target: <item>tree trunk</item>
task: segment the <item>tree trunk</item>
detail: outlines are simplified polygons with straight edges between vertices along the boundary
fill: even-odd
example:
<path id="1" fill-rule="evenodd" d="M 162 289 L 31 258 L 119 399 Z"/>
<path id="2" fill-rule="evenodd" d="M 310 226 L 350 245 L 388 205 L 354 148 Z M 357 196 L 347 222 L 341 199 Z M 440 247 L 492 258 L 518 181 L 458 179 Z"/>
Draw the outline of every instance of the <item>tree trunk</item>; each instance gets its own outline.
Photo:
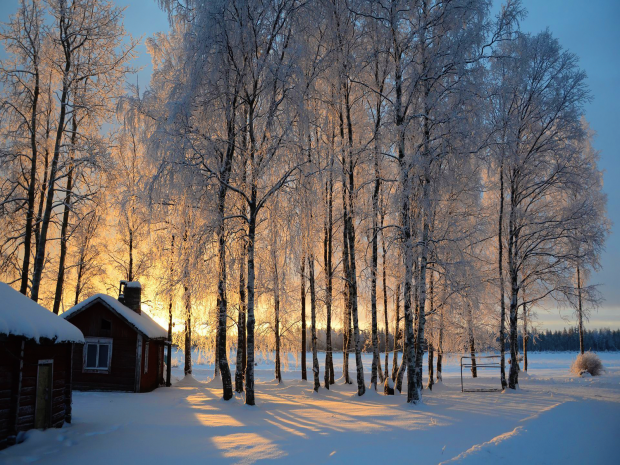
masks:
<path id="1" fill-rule="evenodd" d="M 350 274 L 350 287 L 351 317 L 353 325 L 353 332 L 355 349 L 358 395 L 361 396 L 365 393 L 365 384 L 363 366 L 361 355 L 362 350 L 359 331 L 358 314 L 358 304 L 356 268 L 355 241 L 355 232 L 353 215 L 354 213 L 353 202 L 355 189 L 354 180 L 354 168 L 351 150 L 348 151 L 349 165 L 348 175 L 349 179 L 348 194 L 349 205 L 348 226 L 346 229 L 348 236 L 349 254 L 350 264 L 349 268 Z M 349 148 L 352 149 L 352 126 L 350 114 L 349 95 L 345 93 L 346 101 L 348 130 L 349 134 Z"/>
<path id="2" fill-rule="evenodd" d="M 184 287 L 185 301 L 186 320 L 185 325 L 185 336 L 184 351 L 185 359 L 184 372 L 185 376 L 192 374 L 192 355 L 191 351 L 192 349 L 191 326 L 191 296 L 188 288 L 186 284 Z"/>
<path id="3" fill-rule="evenodd" d="M 84 264 L 85 256 L 83 251 L 82 251 L 79 258 L 79 261 L 76 273 L 76 282 L 74 300 L 74 306 L 78 304 L 81 293 L 82 285 L 82 280 L 84 272 Z"/>
<path id="4" fill-rule="evenodd" d="M 353 330 L 353 339 L 355 350 L 358 396 L 362 396 L 365 392 L 365 385 L 363 367 L 361 356 L 361 344 L 359 332 L 358 315 L 358 297 L 356 269 L 355 238 L 354 215 L 354 201 L 355 194 L 354 171 L 353 156 L 352 152 L 353 146 L 353 133 L 351 115 L 350 92 L 345 82 L 343 89 L 344 90 L 348 143 L 345 151 L 348 161 L 348 186 L 345 180 L 344 182 L 346 189 L 348 204 L 348 214 L 345 218 L 345 226 L 344 231 L 347 235 L 349 263 L 347 281 L 349 285 L 349 297 Z M 346 166 L 343 162 L 343 175 Z"/>
<path id="5" fill-rule="evenodd" d="M 46 197 L 45 209 L 41 223 L 39 242 L 36 252 L 33 272 L 31 292 L 31 299 L 36 302 L 38 301 L 40 287 L 45 260 L 48 231 L 53 209 L 56 180 L 64 130 L 68 102 L 69 86 L 69 79 L 65 77 L 68 76 L 71 66 L 70 56 L 67 56 L 64 72 L 63 89 L 59 100 L 60 110 L 53 156 L 50 170 L 48 190 Z"/>
<path id="6" fill-rule="evenodd" d="M 169 315 L 168 324 L 168 345 L 167 360 L 166 385 L 167 387 L 171 387 L 172 350 L 172 340 L 173 318 L 173 292 L 172 285 L 174 273 L 174 233 L 171 236 L 171 245 L 170 252 L 171 250 L 170 263 L 170 284 L 171 286 L 170 291 L 168 311 Z"/>
<path id="7" fill-rule="evenodd" d="M 475 353 L 475 339 L 472 332 L 471 332 L 469 340 L 469 344 L 471 359 L 471 370 L 472 376 L 473 378 L 477 378 L 477 367 Z"/>
<path id="8" fill-rule="evenodd" d="M 32 102 L 29 128 L 30 134 L 31 158 L 30 175 L 28 180 L 27 209 L 24 243 L 24 253 L 21 274 L 21 278 L 20 291 L 23 295 L 27 295 L 30 264 L 32 236 L 33 234 L 33 225 L 35 202 L 36 179 L 38 155 L 37 150 L 37 129 L 38 101 L 40 93 L 40 79 L 38 63 L 38 52 L 33 54 L 34 70 L 33 76 L 35 83 L 32 95 Z"/>
<path id="9" fill-rule="evenodd" d="M 306 359 L 307 347 L 307 339 L 306 316 L 306 299 L 305 276 L 305 266 L 306 258 L 304 253 L 301 260 L 300 274 L 301 284 L 301 350 L 301 374 L 302 380 L 307 380 L 307 363 Z"/>
<path id="10" fill-rule="evenodd" d="M 432 390 L 434 378 L 434 372 L 433 374 L 434 364 L 434 348 L 432 342 L 433 337 L 432 331 L 433 329 L 432 324 L 429 328 L 428 347 L 428 376 L 427 389 Z M 434 272 L 431 270 L 429 278 L 430 282 L 429 289 L 429 316 L 431 323 L 434 319 Z"/>
<path id="11" fill-rule="evenodd" d="M 53 309 L 53 313 L 59 315 L 60 306 L 62 301 L 65 273 L 65 264 L 67 252 L 68 232 L 69 217 L 71 209 L 71 196 L 73 185 L 73 163 L 74 153 L 76 145 L 77 131 L 78 124 L 77 123 L 75 109 L 72 119 L 71 154 L 71 161 L 68 169 L 66 186 L 65 191 L 64 208 L 62 220 L 60 240 L 59 266 L 58 270 Z"/>
<path id="12" fill-rule="evenodd" d="M 519 286 L 518 277 L 518 269 L 516 251 L 518 248 L 518 234 L 516 230 L 516 212 L 517 206 L 514 194 L 516 190 L 514 186 L 514 180 L 511 183 L 511 208 L 509 220 L 509 235 L 508 248 L 509 270 L 511 286 L 511 296 L 509 313 L 511 366 L 509 372 L 508 387 L 511 389 L 516 389 L 518 382 L 518 374 L 519 370 L 518 361 L 518 317 L 517 319 Z"/>
<path id="13" fill-rule="evenodd" d="M 248 212 L 249 216 L 248 227 L 247 258 L 248 263 L 247 270 L 247 331 L 246 338 L 247 354 L 245 384 L 246 398 L 245 396 L 246 405 L 255 405 L 254 379 L 255 349 L 255 341 L 254 337 L 255 321 L 255 247 L 258 206 L 257 168 L 255 162 L 256 145 L 253 126 L 254 122 L 254 101 L 248 105 L 248 133 L 250 144 L 249 143 L 250 189 L 250 199 L 248 203 Z"/>
<path id="14" fill-rule="evenodd" d="M 168 324 L 168 348 L 167 359 L 166 386 L 171 387 L 172 350 L 172 340 L 173 318 L 173 293 L 172 284 L 174 273 L 174 264 L 173 260 L 174 254 L 174 233 L 171 237 L 171 241 L 170 272 L 170 281 L 171 287 L 170 291 L 168 311 L 169 315 Z"/>
<path id="15" fill-rule="evenodd" d="M 237 94 L 233 92 L 232 101 L 226 102 L 229 106 L 227 113 L 227 144 L 226 151 L 223 155 L 220 168 L 220 179 L 218 205 L 218 226 L 219 256 L 219 278 L 218 282 L 219 316 L 218 364 L 222 382 L 224 400 L 230 400 L 233 396 L 232 379 L 227 357 L 227 297 L 226 293 L 227 283 L 225 217 L 226 199 L 232 164 L 236 146 L 236 122 Z"/>
<path id="16" fill-rule="evenodd" d="M 246 357 L 247 356 L 245 339 L 246 325 L 246 300 L 245 267 L 246 243 L 244 242 L 242 249 L 241 263 L 239 273 L 239 299 L 238 322 L 237 329 L 238 333 L 237 342 L 236 367 L 235 376 L 235 392 L 243 392 L 243 386 Z"/>
<path id="17" fill-rule="evenodd" d="M 134 231 L 132 227 L 130 225 L 129 227 L 129 222 L 128 220 L 129 235 L 129 259 L 128 274 L 127 279 L 130 283 L 134 280 L 133 267 L 133 248 L 134 250 L 133 241 L 133 235 Z"/>
<path id="18" fill-rule="evenodd" d="M 394 75 L 395 99 L 395 119 L 398 141 L 399 180 L 401 200 L 401 205 L 399 214 L 405 266 L 403 297 L 404 314 L 405 318 L 403 363 L 407 363 L 408 377 L 411 381 L 408 385 L 407 396 L 407 402 L 418 402 L 419 394 L 415 388 L 413 378 L 415 359 L 415 347 L 412 308 L 412 291 L 411 287 L 413 276 L 414 247 L 411 235 L 410 204 L 411 189 L 410 166 L 405 154 L 405 138 L 404 111 L 402 100 L 403 85 L 401 63 L 401 50 L 394 50 L 395 64 Z M 402 387 L 402 377 L 404 373 L 402 363 L 397 378 Z M 395 37 L 394 44 L 398 43 Z"/>
<path id="19" fill-rule="evenodd" d="M 378 209 L 380 185 L 379 162 L 379 145 L 378 136 L 380 124 L 380 96 L 378 96 L 379 102 L 377 105 L 377 118 L 375 126 L 374 172 L 374 187 L 372 197 L 372 251 L 371 274 L 371 333 L 373 355 L 371 377 L 371 386 L 376 392 L 377 388 L 377 383 L 378 369 L 380 372 L 380 362 L 377 320 L 377 281 L 378 259 L 378 236 L 379 232 L 378 227 Z M 383 383 L 383 377 L 381 373 L 380 380 Z"/>
<path id="20" fill-rule="evenodd" d="M 227 336 L 226 332 L 227 312 L 227 305 L 226 286 L 227 280 L 226 257 L 226 247 L 223 220 L 223 215 L 221 218 L 219 235 L 219 269 L 218 292 L 218 315 L 219 337 L 217 350 L 219 355 L 218 359 L 222 383 L 223 395 L 223 400 L 228 400 L 233 397 L 232 390 L 232 382 L 230 370 L 227 358 Z M 224 213 L 220 211 L 221 216 Z"/>
<path id="21" fill-rule="evenodd" d="M 333 221 L 333 151 L 330 160 L 330 171 L 328 181 L 326 185 L 327 217 L 324 232 L 324 258 L 325 274 L 326 296 L 325 300 L 326 310 L 326 344 L 324 384 L 326 389 L 329 389 L 330 384 L 334 384 L 333 359 L 332 352 L 331 329 L 332 305 L 333 292 L 332 261 Z"/>
<path id="22" fill-rule="evenodd" d="M 469 347 L 471 359 L 471 372 L 473 378 L 477 378 L 477 367 L 475 355 L 475 339 L 473 325 L 473 310 L 471 304 L 467 303 L 468 311 L 468 337 Z"/>
<path id="23" fill-rule="evenodd" d="M 215 358 L 214 365 L 214 377 L 220 377 L 220 365 L 219 361 L 220 353 L 219 349 L 220 345 L 220 327 L 219 322 L 220 304 L 219 297 L 216 306 L 217 310 L 216 311 L 216 332 L 214 354 Z"/>
<path id="24" fill-rule="evenodd" d="M 65 273 L 65 264 L 67 252 L 68 232 L 68 227 L 73 179 L 73 168 L 71 167 L 68 176 L 67 174 L 66 192 L 64 202 L 64 208 L 62 220 L 60 239 L 60 243 L 59 262 L 53 309 L 54 314 L 59 314 L 63 293 Z"/>
<path id="25" fill-rule="evenodd" d="M 394 342 L 393 347 L 392 376 L 392 380 L 395 381 L 398 373 L 398 345 L 400 329 L 400 313 L 400 282 L 397 286 L 395 299 L 396 299 L 395 305 L 394 334 L 393 338 Z M 403 349 L 404 352 L 404 346 Z"/>
<path id="26" fill-rule="evenodd" d="M 527 306 L 524 302 L 523 307 L 523 344 L 524 366 L 524 370 L 526 373 L 528 368 L 527 347 L 529 339 L 528 326 L 528 321 Z"/>
<path id="27" fill-rule="evenodd" d="M 34 224 L 35 246 L 35 254 L 37 249 L 38 251 L 40 240 L 40 232 L 44 206 L 46 203 L 46 198 L 48 177 L 49 165 L 49 151 L 46 146 L 44 158 L 44 172 L 42 184 L 40 189 L 37 219 L 35 226 Z M 49 132 L 49 122 L 47 131 Z"/>
<path id="28" fill-rule="evenodd" d="M 424 351 L 424 339 L 419 339 L 417 334 L 421 315 L 419 304 L 419 291 L 420 285 L 418 276 L 417 282 L 414 288 L 414 292 L 413 301 L 415 306 L 414 321 L 414 327 L 415 335 L 414 335 L 416 359 L 414 372 L 415 378 L 414 382 L 419 387 L 418 391 L 423 390 L 422 373 L 423 366 L 422 366 Z M 419 268 L 417 262 L 416 265 L 415 272 L 419 277 Z"/>
<path id="29" fill-rule="evenodd" d="M 518 323 L 517 314 L 518 306 L 517 301 L 518 289 L 516 283 L 516 277 L 512 283 L 512 292 L 510 308 L 510 343 L 511 365 L 509 373 L 508 387 L 511 389 L 516 389 L 518 382 L 519 363 L 518 362 Z"/>
<path id="30" fill-rule="evenodd" d="M 503 263 L 503 231 L 504 199 L 504 169 L 503 159 L 500 168 L 500 200 L 498 226 L 498 264 L 500 287 L 500 329 L 499 333 L 500 355 L 500 372 L 502 389 L 505 389 L 507 385 L 506 379 L 505 358 L 505 348 L 506 342 L 505 331 L 506 310 L 505 305 L 504 286 Z"/>
<path id="31" fill-rule="evenodd" d="M 399 368 L 396 376 L 395 385 L 395 389 L 402 393 L 402 387 L 404 375 L 406 371 L 408 371 L 410 366 L 407 360 L 411 352 L 407 346 L 407 342 L 405 340 L 403 348 L 403 357 Z"/>
<path id="32" fill-rule="evenodd" d="M 319 367 L 317 345 L 316 322 L 316 296 L 315 285 L 314 262 L 314 257 L 312 253 L 310 253 L 308 259 L 309 278 L 311 307 L 311 337 L 313 365 L 313 388 L 316 393 L 320 389 Z"/>
<path id="33" fill-rule="evenodd" d="M 274 247 L 272 258 L 274 262 L 274 314 L 275 352 L 275 378 L 280 384 L 282 381 L 281 370 L 280 337 L 280 305 L 279 282 L 277 267 L 275 248 Z"/>
<path id="34" fill-rule="evenodd" d="M 239 304 L 237 328 L 237 346 L 235 376 L 235 391 L 239 393 L 244 392 L 244 385 L 245 375 L 247 368 L 247 335 L 246 330 L 247 321 L 246 266 L 247 249 L 248 245 L 245 227 L 243 230 L 242 246 L 239 269 Z M 244 122 L 241 133 L 243 153 L 247 153 L 250 146 L 248 121 L 249 109 L 246 105 L 243 112 L 243 120 Z M 245 190 L 247 187 L 247 159 L 242 159 L 242 185 Z M 242 214 L 247 214 L 246 204 L 242 204 Z"/>
<path id="35" fill-rule="evenodd" d="M 583 318 L 582 295 L 582 286 L 580 274 L 580 268 L 581 267 L 577 266 L 577 277 L 578 299 L 578 327 L 579 335 L 580 353 L 584 355 L 584 331 Z"/>
<path id="36" fill-rule="evenodd" d="M 372 251 L 371 280 L 371 335 L 373 356 L 372 360 L 371 381 L 371 388 L 377 391 L 378 366 L 380 362 L 378 338 L 377 311 L 377 279 L 378 255 L 377 234 L 378 232 L 375 205 L 376 201 L 373 193 L 373 228 Z M 378 179 L 375 184 L 378 186 Z"/>
<path id="37" fill-rule="evenodd" d="M 384 318 L 385 332 L 385 368 L 384 373 L 386 380 L 389 376 L 389 361 L 388 357 L 389 351 L 389 332 L 388 309 L 387 284 L 386 271 L 386 266 L 387 262 L 386 257 L 386 250 L 385 237 L 383 233 L 384 216 L 382 213 L 381 219 L 382 251 L 382 273 L 383 295 Z"/>
<path id="38" fill-rule="evenodd" d="M 343 252 L 344 290 L 344 297 L 345 299 L 343 313 L 343 375 L 345 384 L 351 384 L 349 372 L 349 354 L 351 343 L 351 300 L 350 265 L 348 227 L 348 209 L 346 193 L 347 186 L 346 177 L 346 163 L 344 131 L 344 120 L 342 111 L 339 112 L 340 124 L 340 134 L 342 142 L 342 193 L 343 215 Z"/>
<path id="39" fill-rule="evenodd" d="M 417 325 L 415 339 L 419 343 L 413 364 L 415 371 L 412 377 L 408 373 L 408 402 L 416 403 L 421 399 L 422 381 L 422 345 L 425 340 L 426 285 L 426 277 L 431 237 L 431 159 L 430 146 L 431 142 L 430 127 L 430 90 L 431 80 L 426 78 L 423 82 L 423 93 L 422 98 L 423 110 L 422 117 L 423 121 L 422 136 L 422 175 L 421 182 L 422 186 L 421 205 L 422 237 L 419 246 L 419 276 L 417 290 L 418 294 L 416 304 L 418 312 Z M 422 5 L 423 27 L 421 42 L 421 68 L 426 71 L 428 67 L 428 58 L 426 53 L 427 45 L 427 36 L 431 27 L 429 17 L 429 4 L 423 1 Z"/>
<path id="40" fill-rule="evenodd" d="M 256 185 L 253 177 L 252 182 L 252 195 L 249 207 L 248 242 L 247 246 L 248 274 L 248 282 L 247 286 L 248 290 L 247 321 L 247 356 L 245 381 L 246 385 L 246 405 L 255 405 L 254 384 L 254 339 L 255 317 L 254 313 L 255 297 L 255 262 L 254 262 L 256 230 Z"/>
<path id="41" fill-rule="evenodd" d="M 428 345 L 428 375 L 427 388 L 432 391 L 434 376 L 434 351 L 433 346 L 431 342 L 429 342 Z"/>
<path id="42" fill-rule="evenodd" d="M 426 319 L 425 315 L 426 295 L 426 276 L 428 260 L 430 239 L 430 204 L 431 200 L 430 195 L 430 154 L 429 150 L 430 132 L 428 118 L 430 110 L 426 107 L 428 90 L 425 90 L 425 104 L 423 138 L 424 136 L 424 147 L 423 151 L 424 161 L 424 173 L 422 187 L 422 234 L 420 252 L 420 258 L 419 279 L 417 307 L 418 311 L 416 334 L 415 338 L 418 342 L 415 364 L 415 375 L 407 380 L 412 380 L 412 384 L 408 389 L 411 393 L 411 398 L 410 402 L 415 403 L 420 399 L 422 386 L 422 362 L 423 350 L 422 345 L 425 340 L 425 325 Z"/>
<path id="43" fill-rule="evenodd" d="M 168 344 L 167 362 L 166 382 L 166 386 L 169 387 L 171 386 L 171 379 L 172 357 L 172 314 L 172 299 L 170 299 L 169 308 L 169 317 L 168 334 L 168 338 L 169 346 Z"/>
<path id="44" fill-rule="evenodd" d="M 437 346 L 437 359 L 436 378 L 437 382 L 442 382 L 442 373 L 443 351 L 443 338 L 444 322 L 444 318 L 443 305 L 440 306 L 439 321 L 438 341 Z"/>

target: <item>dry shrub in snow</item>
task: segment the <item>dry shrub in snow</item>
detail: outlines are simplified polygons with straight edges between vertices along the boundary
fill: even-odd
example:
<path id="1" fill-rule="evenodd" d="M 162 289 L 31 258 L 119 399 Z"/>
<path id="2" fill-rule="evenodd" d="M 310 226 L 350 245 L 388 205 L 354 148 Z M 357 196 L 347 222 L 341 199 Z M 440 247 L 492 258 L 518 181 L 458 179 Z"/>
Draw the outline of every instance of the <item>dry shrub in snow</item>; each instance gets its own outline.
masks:
<path id="1" fill-rule="evenodd" d="M 579 354 L 578 356 L 571 366 L 571 372 L 578 375 L 581 375 L 586 372 L 593 376 L 597 376 L 602 374 L 605 370 L 603 365 L 599 357 L 595 353 L 591 352 L 586 352 L 583 354 Z"/>

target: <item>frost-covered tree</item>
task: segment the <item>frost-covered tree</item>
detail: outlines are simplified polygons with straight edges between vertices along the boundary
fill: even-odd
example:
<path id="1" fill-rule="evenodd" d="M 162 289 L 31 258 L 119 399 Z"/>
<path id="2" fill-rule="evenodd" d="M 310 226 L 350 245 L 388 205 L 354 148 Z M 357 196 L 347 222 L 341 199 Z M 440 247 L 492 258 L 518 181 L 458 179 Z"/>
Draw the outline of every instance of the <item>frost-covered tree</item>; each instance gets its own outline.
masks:
<path id="1" fill-rule="evenodd" d="M 0 190 L 0 217 L 5 227 L 6 235 L 0 248 L 4 269 L 11 263 L 16 268 L 20 266 L 20 292 L 26 296 L 28 290 L 32 250 L 33 230 L 35 222 L 35 206 L 38 183 L 40 142 L 39 138 L 44 96 L 48 75 L 45 71 L 44 50 L 47 35 L 44 29 L 44 11 L 39 1 L 20 0 L 17 12 L 0 32 L 0 38 L 11 57 L 0 64 L 0 79 L 3 89 L 1 109 L 4 144 L 0 153 L 0 169 L 4 175 Z M 21 266 L 15 262 L 20 248 L 22 257 Z"/>
<path id="2" fill-rule="evenodd" d="M 576 229 L 588 216 L 591 210 L 568 194 L 578 186 L 583 188 L 578 147 L 584 136 L 580 123 L 583 105 L 589 96 L 584 82 L 585 73 L 579 69 L 575 55 L 563 50 L 547 30 L 535 36 L 523 36 L 502 46 L 502 54 L 506 57 L 495 61 L 491 70 L 501 81 L 501 91 L 497 93 L 494 106 L 503 123 L 499 145 L 502 151 L 500 181 L 505 190 L 500 199 L 505 208 L 502 229 L 507 247 L 507 292 L 509 296 L 509 333 L 511 364 L 508 386 L 513 389 L 518 385 L 517 343 L 518 307 L 538 301 L 558 290 L 559 279 L 571 270 L 570 263 L 579 254 L 567 247 Z M 519 298 L 528 286 L 536 285 L 540 292 L 527 292 L 527 301 Z"/>
<path id="3" fill-rule="evenodd" d="M 58 182 L 62 175 L 62 160 L 65 150 L 67 125 L 72 119 L 78 100 L 75 95 L 82 90 L 104 102 L 115 96 L 118 84 L 130 70 L 127 66 L 136 44 L 134 40 L 124 43 L 127 36 L 122 23 L 122 11 L 106 0 L 50 0 L 48 12 L 54 23 L 52 38 L 53 50 L 50 54 L 50 66 L 58 76 L 60 88 L 58 92 L 58 114 L 45 203 L 35 259 L 32 280 L 31 299 L 38 300 L 46 252 L 47 239 L 55 205 L 55 194 Z"/>

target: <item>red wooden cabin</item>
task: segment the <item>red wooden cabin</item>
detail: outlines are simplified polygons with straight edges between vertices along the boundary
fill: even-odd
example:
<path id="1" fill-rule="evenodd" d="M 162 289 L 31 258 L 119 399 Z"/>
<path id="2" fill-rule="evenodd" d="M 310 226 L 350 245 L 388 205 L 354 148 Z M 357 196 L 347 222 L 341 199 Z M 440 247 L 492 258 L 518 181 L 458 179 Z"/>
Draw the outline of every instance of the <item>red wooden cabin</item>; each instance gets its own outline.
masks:
<path id="1" fill-rule="evenodd" d="M 118 299 L 102 294 L 94 295 L 63 313 L 62 317 L 80 329 L 84 333 L 85 341 L 84 347 L 75 347 L 73 356 L 75 361 L 73 369 L 74 390 L 85 390 L 148 392 L 156 388 L 163 383 L 164 351 L 168 335 L 167 331 L 141 310 L 141 283 L 121 281 L 121 287 Z"/>
<path id="2" fill-rule="evenodd" d="M 72 383 L 72 357 L 74 345 L 81 349 L 84 339 L 82 333 L 75 327 L 56 315 L 4 283 L 0 283 L 0 449 L 18 441 L 18 433 L 34 428 L 60 427 L 66 422 L 71 423 Z"/>

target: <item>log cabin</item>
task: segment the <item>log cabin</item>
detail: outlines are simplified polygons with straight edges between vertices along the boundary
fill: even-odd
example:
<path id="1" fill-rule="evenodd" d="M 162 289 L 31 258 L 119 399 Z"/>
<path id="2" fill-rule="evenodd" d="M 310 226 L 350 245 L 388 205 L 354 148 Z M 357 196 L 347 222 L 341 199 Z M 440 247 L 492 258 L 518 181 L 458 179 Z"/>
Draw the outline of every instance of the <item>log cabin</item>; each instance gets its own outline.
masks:
<path id="1" fill-rule="evenodd" d="M 148 392 L 156 388 L 163 383 L 164 371 L 164 348 L 168 343 L 168 332 L 148 315 L 141 310 L 141 286 L 139 282 L 121 281 L 118 299 L 104 294 L 93 295 L 60 315 L 81 330 L 85 338 L 84 346 L 74 348 L 73 356 L 75 361 L 73 368 L 74 389 L 81 390 Z"/>
<path id="2" fill-rule="evenodd" d="M 4 283 L 0 283 L 0 449 L 20 441 L 24 431 L 34 428 L 62 427 L 65 422 L 71 423 L 73 346 L 81 348 L 85 340 L 79 329 Z"/>

